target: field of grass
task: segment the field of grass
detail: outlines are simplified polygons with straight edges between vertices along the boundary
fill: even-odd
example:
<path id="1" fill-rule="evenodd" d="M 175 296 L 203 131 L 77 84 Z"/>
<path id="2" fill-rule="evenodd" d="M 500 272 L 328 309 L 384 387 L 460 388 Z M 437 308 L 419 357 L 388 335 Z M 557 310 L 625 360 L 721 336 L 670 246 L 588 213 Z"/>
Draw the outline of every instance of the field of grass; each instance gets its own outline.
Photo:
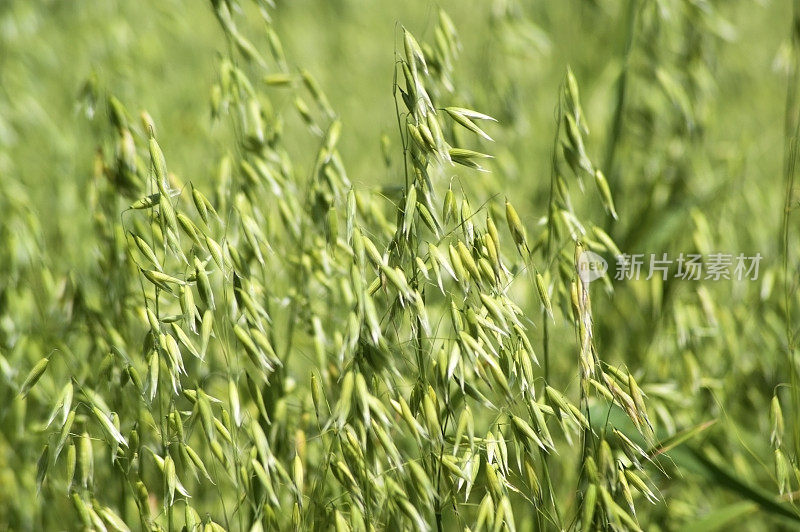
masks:
<path id="1" fill-rule="evenodd" d="M 0 530 L 698 530 L 792 530 L 800 528 L 800 362 L 798 355 L 800 240 L 796 170 L 800 124 L 800 1 L 759 0 L 370 1 L 362 0 L 144 0 L 0 1 Z"/>

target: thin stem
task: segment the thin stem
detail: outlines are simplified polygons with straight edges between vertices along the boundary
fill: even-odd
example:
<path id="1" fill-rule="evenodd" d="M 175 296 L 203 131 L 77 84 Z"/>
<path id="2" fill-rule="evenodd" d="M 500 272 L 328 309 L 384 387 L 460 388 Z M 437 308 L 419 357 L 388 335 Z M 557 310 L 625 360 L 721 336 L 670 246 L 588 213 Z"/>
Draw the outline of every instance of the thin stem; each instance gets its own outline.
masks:
<path id="1" fill-rule="evenodd" d="M 791 33 L 793 60 L 788 82 L 785 112 L 784 135 L 785 139 L 784 152 L 784 176 L 786 185 L 781 230 L 782 269 L 784 292 L 785 331 L 787 346 L 787 357 L 790 368 L 792 407 L 795 414 L 793 424 L 795 454 L 800 456 L 800 424 L 795 420 L 800 408 L 800 389 L 798 389 L 798 378 L 792 314 L 794 286 L 789 270 L 789 254 L 790 220 L 795 179 L 798 143 L 798 133 L 800 129 L 800 117 L 797 112 L 797 95 L 800 70 L 800 0 L 794 0 Z"/>
<path id="2" fill-rule="evenodd" d="M 629 0 L 627 15 L 627 33 L 626 42 L 622 57 L 622 68 L 616 85 L 616 96 L 614 112 L 608 139 L 603 167 L 606 173 L 606 177 L 612 189 L 615 178 L 614 163 L 622 129 L 627 92 L 630 58 L 634 40 L 636 13 L 636 0 Z"/>

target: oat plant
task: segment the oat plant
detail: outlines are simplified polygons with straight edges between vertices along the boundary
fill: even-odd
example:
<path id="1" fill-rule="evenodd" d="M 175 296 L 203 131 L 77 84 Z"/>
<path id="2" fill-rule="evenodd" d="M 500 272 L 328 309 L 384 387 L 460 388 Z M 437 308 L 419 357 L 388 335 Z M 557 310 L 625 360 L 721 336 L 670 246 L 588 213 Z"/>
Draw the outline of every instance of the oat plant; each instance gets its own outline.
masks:
<path id="1" fill-rule="evenodd" d="M 216 24 L 215 78 L 207 90 L 215 148 L 201 154 L 202 175 L 186 174 L 167 148 L 174 124 L 156 122 L 134 97 L 115 95 L 90 75 L 79 94 L 95 146 L 85 201 L 91 212 L 85 269 L 65 271 L 50 252 L 24 186 L 11 177 L 0 180 L 0 378 L 0 450 L 0 504 L 0 525 L 17 530 L 473 530 L 717 530 L 739 519 L 748 526 L 798 524 L 798 398 L 795 337 L 794 226 L 797 111 L 797 33 L 792 32 L 785 133 L 785 206 L 780 233 L 784 264 L 768 264 L 762 285 L 732 294 L 730 309 L 721 303 L 725 287 L 649 279 L 623 286 L 609 275 L 590 283 L 579 269 L 587 251 L 608 259 L 647 248 L 712 253 L 714 243 L 760 242 L 762 230 L 731 236 L 715 200 L 724 182 L 698 186 L 693 175 L 712 176 L 714 167 L 737 168 L 733 157 L 713 151 L 714 54 L 731 33 L 715 2 L 582 2 L 571 20 L 593 39 L 588 22 L 615 8 L 623 14 L 607 119 L 599 121 L 585 89 L 596 81 L 585 68 L 558 62 L 552 122 L 540 125 L 542 146 L 529 147 L 521 82 L 503 62 L 482 64 L 463 52 L 472 34 L 459 35 L 453 18 L 437 7 L 425 33 L 395 26 L 392 70 L 384 81 L 392 127 L 365 159 L 383 179 L 348 175 L 343 139 L 351 134 L 313 70 L 295 64 L 280 9 L 270 0 L 212 0 L 205 8 Z M 548 36 L 523 2 L 497 0 L 487 21 L 505 51 L 533 49 L 544 58 L 560 36 Z M 728 365 L 727 360 L 763 347 L 783 347 L 777 370 L 757 360 Z M 531 153 L 549 153 L 537 175 L 520 184 L 510 177 Z M 465 84 L 459 73 L 465 63 L 488 71 L 487 94 Z"/>

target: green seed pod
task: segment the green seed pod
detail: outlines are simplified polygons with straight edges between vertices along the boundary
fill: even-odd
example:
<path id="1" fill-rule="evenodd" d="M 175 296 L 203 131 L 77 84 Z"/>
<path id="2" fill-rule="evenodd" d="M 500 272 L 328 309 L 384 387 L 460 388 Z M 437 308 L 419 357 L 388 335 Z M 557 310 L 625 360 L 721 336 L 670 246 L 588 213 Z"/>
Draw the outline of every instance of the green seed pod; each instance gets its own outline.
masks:
<path id="1" fill-rule="evenodd" d="M 435 368 L 438 372 L 439 381 L 443 383 L 447 382 L 448 358 L 448 352 L 443 345 L 438 351 L 435 365 L 437 366 Z"/>
<path id="2" fill-rule="evenodd" d="M 521 435 L 528 439 L 534 446 L 541 446 L 541 442 L 539 437 L 530 425 L 521 418 L 512 414 L 510 415 L 513 425 Z"/>
<path id="3" fill-rule="evenodd" d="M 350 532 L 351 529 L 347 522 L 345 518 L 340 511 L 336 510 L 335 512 L 334 521 L 335 532 Z"/>
<path id="4" fill-rule="evenodd" d="M 311 388 L 312 400 L 317 418 L 319 419 L 319 415 L 322 398 L 322 391 L 316 375 L 312 373 L 311 378 Z"/>
<path id="5" fill-rule="evenodd" d="M 149 494 L 145 485 L 141 481 L 137 480 L 135 484 L 135 488 L 137 501 L 140 513 L 147 518 L 150 516 Z"/>
<path id="6" fill-rule="evenodd" d="M 166 481 L 167 489 L 167 493 L 165 496 L 170 505 L 174 502 L 174 493 L 177 487 L 178 481 L 175 464 L 172 458 L 168 453 L 164 458 L 164 467 L 163 474 Z"/>
<path id="7" fill-rule="evenodd" d="M 179 279 L 155 270 L 146 270 L 142 269 L 141 272 L 151 283 L 169 292 L 173 292 L 169 284 L 182 285 L 186 285 L 185 281 Z"/>
<path id="8" fill-rule="evenodd" d="M 582 531 L 587 532 L 594 530 L 593 523 L 597 499 L 597 485 L 593 483 L 588 485 L 582 504 L 581 521 L 582 521 L 581 528 Z"/>
<path id="9" fill-rule="evenodd" d="M 492 500 L 492 496 L 488 493 L 486 493 L 479 506 L 475 529 L 478 530 L 490 530 L 494 526 L 496 511 Z M 487 469 L 491 466 L 487 465 Z"/>
<path id="10" fill-rule="evenodd" d="M 495 363 L 496 364 L 489 364 L 489 368 L 495 381 L 500 387 L 505 394 L 506 398 L 511 399 L 513 396 L 511 389 L 506 376 L 503 372 L 499 365 Z"/>
<path id="11" fill-rule="evenodd" d="M 68 481 L 68 491 L 71 490 L 74 483 L 74 477 L 76 469 L 77 457 L 77 453 L 75 443 L 71 442 L 67 447 L 66 456 L 66 477 Z"/>
<path id="12" fill-rule="evenodd" d="M 309 108 L 305 101 L 298 97 L 294 99 L 294 104 L 296 109 L 300 115 L 303 122 L 310 126 L 315 124 Z M 318 127 L 315 131 L 319 131 Z"/>
<path id="13" fill-rule="evenodd" d="M 148 385 L 150 398 L 151 402 L 155 396 L 157 391 L 160 367 L 160 361 L 157 353 L 154 349 L 150 354 L 148 362 Z"/>
<path id="14" fill-rule="evenodd" d="M 509 229 L 513 239 L 518 249 L 522 254 L 522 250 L 528 251 L 524 227 L 514 207 L 506 200 L 506 216 Z"/>
<path id="15" fill-rule="evenodd" d="M 221 422 L 218 418 L 214 417 L 213 422 L 217 432 L 222 436 L 223 440 L 230 445 L 233 443 L 231 434 L 227 427 L 230 426 L 230 417 L 226 409 L 222 409 L 222 416 L 223 420 Z"/>
<path id="16" fill-rule="evenodd" d="M 369 295 L 365 295 L 364 300 L 364 311 L 367 323 L 369 327 L 370 337 L 374 345 L 378 345 L 382 335 L 380 323 L 374 301 Z"/>
<path id="17" fill-rule="evenodd" d="M 459 241 L 457 245 L 458 247 L 458 251 L 461 262 L 464 265 L 471 276 L 476 282 L 481 279 L 481 275 L 477 265 L 469 250 L 463 241 Z"/>
<path id="18" fill-rule="evenodd" d="M 203 221 L 207 224 L 209 220 L 208 213 L 207 201 L 200 191 L 193 187 L 192 190 L 192 196 L 194 205 L 200 216 Z"/>
<path id="19" fill-rule="evenodd" d="M 349 417 L 352 406 L 352 399 L 355 386 L 355 377 L 353 371 L 348 371 L 343 377 L 340 390 L 340 395 L 335 407 L 334 412 L 340 426 L 343 426 L 348 417 Z"/>
<path id="20" fill-rule="evenodd" d="M 155 138 L 151 136 L 149 139 L 149 150 L 152 164 L 155 174 L 160 193 L 167 197 L 168 197 L 167 180 L 167 171 L 165 158 L 161 149 Z"/>
<path id="21" fill-rule="evenodd" d="M 198 388 L 197 393 L 197 400 L 196 405 L 198 408 L 198 412 L 203 425 L 204 431 L 209 441 L 215 441 L 216 435 L 214 421 L 215 420 L 208 397 L 203 390 Z"/>
<path id="22" fill-rule="evenodd" d="M 169 422 L 170 426 L 174 429 L 179 440 L 179 441 L 183 441 L 183 425 L 181 420 L 179 414 L 175 412 L 171 412 L 169 415 Z"/>
<path id="23" fill-rule="evenodd" d="M 346 463 L 341 460 L 334 463 L 333 473 L 348 489 L 357 490 L 357 483 L 352 473 Z"/>
<path id="24" fill-rule="evenodd" d="M 200 353 L 204 357 L 213 331 L 213 312 L 210 310 L 206 310 L 203 315 L 201 326 L 201 348 Z"/>
<path id="25" fill-rule="evenodd" d="M 148 320 L 148 323 L 153 333 L 156 334 L 161 330 L 161 326 L 160 322 L 158 318 L 151 308 L 147 307 L 145 310 L 145 314 Z"/>
<path id="26" fill-rule="evenodd" d="M 47 368 L 49 361 L 49 357 L 45 357 L 37 362 L 27 375 L 20 389 L 19 396 L 25 397 L 33 386 L 36 384 L 43 375 Z"/>
<path id="27" fill-rule="evenodd" d="M 648 436 L 653 436 L 653 430 L 647 414 L 646 406 L 642 392 L 632 375 L 628 374 L 627 378 L 630 396 L 632 398 L 639 423 Z"/>
<path id="28" fill-rule="evenodd" d="M 267 354 L 270 360 L 266 360 L 263 355 L 260 357 L 262 364 L 266 365 L 267 369 L 272 369 L 273 365 L 270 361 L 280 365 L 280 361 L 270 341 L 262 331 L 256 328 L 250 328 L 249 331 L 250 336 L 262 353 Z"/>
<path id="29" fill-rule="evenodd" d="M 625 468 L 619 461 L 617 464 L 617 474 L 616 476 L 619 487 L 621 490 L 629 509 L 631 510 L 631 513 L 635 513 L 635 509 L 633 501 L 633 496 L 625 474 Z"/>
<path id="30" fill-rule="evenodd" d="M 490 237 L 492 242 L 495 247 L 495 251 L 499 256 L 499 234 L 491 214 L 487 214 L 487 219 L 486 224 L 487 228 L 487 232 Z"/>
<path id="31" fill-rule="evenodd" d="M 546 284 L 542 275 L 538 271 L 535 278 L 537 291 L 541 302 L 551 319 L 554 319 L 552 307 Z"/>
<path id="32" fill-rule="evenodd" d="M 232 378 L 228 380 L 228 392 L 229 402 L 231 406 L 234 421 L 237 427 L 241 426 L 242 420 L 242 415 L 238 389 L 236 382 Z"/>
<path id="33" fill-rule="evenodd" d="M 588 420 L 578 407 L 571 403 L 570 402 L 567 406 L 574 419 L 576 419 L 583 429 L 587 430 L 591 427 Z"/>
<path id="34" fill-rule="evenodd" d="M 425 420 L 429 435 L 439 441 L 441 441 L 442 435 L 438 409 L 436 406 L 436 402 L 435 393 L 429 385 L 429 392 L 423 395 L 423 408 Z"/>
<path id="35" fill-rule="evenodd" d="M 452 119 L 466 129 L 491 142 L 494 140 L 471 119 L 488 119 L 493 121 L 496 120 L 489 116 L 472 110 L 456 107 L 448 107 L 445 110 Z"/>
<path id="36" fill-rule="evenodd" d="M 176 217 L 178 224 L 185 234 L 198 246 L 202 246 L 202 243 L 198 236 L 199 231 L 200 232 L 193 222 L 183 213 L 177 213 Z"/>
<path id="37" fill-rule="evenodd" d="M 404 29 L 404 49 L 406 61 L 411 67 L 412 71 L 416 72 L 417 65 L 422 66 L 424 71 L 427 73 L 427 66 L 425 60 L 424 55 L 417 42 L 411 33 Z"/>
<path id="38" fill-rule="evenodd" d="M 298 531 L 302 530 L 301 525 L 302 521 L 301 518 L 301 514 L 299 505 L 296 501 L 293 506 L 292 515 L 292 524 L 294 531 Z"/>
<path id="39" fill-rule="evenodd" d="M 601 197 L 604 206 L 614 219 L 618 218 L 615 208 L 612 195 L 607 181 L 602 172 L 597 168 L 594 173 L 595 182 Z"/>
<path id="40" fill-rule="evenodd" d="M 455 219 L 457 207 L 455 197 L 452 188 L 448 188 L 447 192 L 446 192 L 443 204 L 442 212 L 443 220 L 446 225 L 451 219 Z"/>
<path id="41" fill-rule="evenodd" d="M 783 439 L 784 429 L 784 421 L 781 406 L 777 395 L 774 395 L 771 401 L 770 414 L 771 427 L 772 429 L 770 439 L 772 445 L 776 448 L 780 447 Z"/>
<path id="42" fill-rule="evenodd" d="M 466 241 L 469 246 L 473 246 L 474 242 L 474 225 L 472 221 L 472 212 L 468 201 L 465 198 L 462 202 L 460 216 L 461 225 Z"/>
<path id="43" fill-rule="evenodd" d="M 142 254 L 155 266 L 158 271 L 163 270 L 160 263 L 151 247 L 141 238 L 137 234 L 130 233 L 135 245 Z"/>
<path id="44" fill-rule="evenodd" d="M 419 430 L 421 427 L 412 413 L 408 404 L 402 396 L 399 396 L 395 408 L 401 416 L 417 441 L 420 441 L 421 434 Z"/>
<path id="45" fill-rule="evenodd" d="M 464 329 L 464 322 L 461 313 L 459 309 L 456 305 L 454 301 L 451 301 L 450 310 L 451 323 L 452 323 L 454 329 L 457 333 L 461 333 Z"/>
<path id="46" fill-rule="evenodd" d="M 270 74 L 263 77 L 264 83 L 270 86 L 278 87 L 282 87 L 286 86 L 291 85 L 296 78 L 291 74 L 283 73 L 273 73 L 275 74 Z"/>
<path id="47" fill-rule="evenodd" d="M 457 250 L 452 245 L 448 245 L 448 250 L 451 264 L 453 268 L 454 272 L 454 276 L 456 280 L 462 283 L 462 285 L 466 285 L 469 279 L 465 270 L 461 259 Z"/>
<path id="48" fill-rule="evenodd" d="M 414 143 L 422 153 L 426 153 L 429 149 L 429 147 L 422 135 L 418 127 L 413 124 L 409 123 L 407 125 L 407 129 L 411 138 L 413 139 Z"/>
<path id="49" fill-rule="evenodd" d="M 425 279 L 430 280 L 429 271 L 428 267 L 424 261 L 421 257 L 416 257 L 415 260 L 416 265 L 419 271 Z"/>
<path id="50" fill-rule="evenodd" d="M 369 400 L 371 396 L 368 390 L 366 380 L 361 372 L 355 373 L 355 384 L 354 389 L 355 397 L 359 404 L 364 422 L 364 424 L 369 428 L 371 420 L 371 415 L 369 407 Z"/>
<path id="51" fill-rule="evenodd" d="M 499 258 L 498 247 L 490 233 L 489 234 L 484 235 L 484 243 L 493 275 L 499 277 L 500 273 L 502 270 L 502 265 Z"/>
<path id="52" fill-rule="evenodd" d="M 434 218 L 427 206 L 421 202 L 417 202 L 417 212 L 419 213 L 422 220 L 431 232 L 438 238 L 439 234 L 439 226 L 437 222 Z"/>
<path id="53" fill-rule="evenodd" d="M 570 286 L 571 306 L 574 321 L 578 321 L 580 318 L 582 313 L 579 295 L 579 287 L 577 281 L 573 281 Z"/>
<path id="54" fill-rule="evenodd" d="M 213 481 L 206 467 L 201 458 L 196 451 L 189 446 L 182 444 L 181 447 L 184 451 L 193 465 L 202 472 L 204 477 L 210 481 Z"/>
<path id="55" fill-rule="evenodd" d="M 616 244 L 613 240 L 607 233 L 597 226 L 593 226 L 592 230 L 595 235 L 603 246 L 609 251 L 616 257 L 622 255 L 622 253 L 619 249 Z"/>
<path id="56" fill-rule="evenodd" d="M 364 248 L 370 260 L 376 268 L 378 268 L 385 263 L 384 262 L 383 258 L 377 249 L 375 245 L 366 235 L 362 235 L 362 241 L 364 245 Z"/>
<path id="57" fill-rule="evenodd" d="M 194 261 L 198 292 L 203 303 L 212 310 L 215 310 L 214 295 L 211 286 L 209 278 L 205 271 L 204 265 L 195 257 Z"/>
<path id="58" fill-rule="evenodd" d="M 85 503 L 81 497 L 77 492 L 73 492 L 71 496 L 74 508 L 75 508 L 83 524 L 86 529 L 92 529 L 93 525 L 92 518 L 88 507 Z"/>
<path id="59" fill-rule="evenodd" d="M 635 488 L 652 502 L 655 503 L 657 500 L 656 496 L 643 480 L 634 472 L 627 468 L 626 468 L 624 472 L 628 483 Z"/>
<path id="60" fill-rule="evenodd" d="M 168 334 L 163 333 L 159 335 L 159 343 L 162 349 L 162 352 L 166 353 L 172 365 L 172 370 L 176 373 L 180 372 L 185 374 L 181 351 L 174 337 Z"/>
<path id="61" fill-rule="evenodd" d="M 489 488 L 491 494 L 493 499 L 498 500 L 503 496 L 503 489 L 499 479 L 497 475 L 496 466 L 495 464 L 490 464 L 486 463 L 485 472 L 487 481 Z"/>
<path id="62" fill-rule="evenodd" d="M 222 247 L 212 238 L 208 235 L 205 235 L 205 241 L 206 247 L 211 255 L 214 261 L 220 269 L 220 270 L 224 270 L 225 266 L 224 255 Z"/>
<path id="63" fill-rule="evenodd" d="M 84 488 L 88 488 L 92 485 L 94 464 L 91 440 L 88 433 L 84 432 L 78 441 L 77 458 L 77 469 L 81 483 Z"/>
<path id="64" fill-rule="evenodd" d="M 298 453 L 294 458 L 292 466 L 293 482 L 297 491 L 299 501 L 302 502 L 302 497 L 304 490 L 304 470 L 302 461 Z"/>
<path id="65" fill-rule="evenodd" d="M 172 323 L 172 330 L 180 344 L 184 346 L 188 350 L 190 354 L 197 358 L 202 360 L 202 357 L 200 353 L 196 348 L 191 340 L 185 331 L 176 324 L 178 323 Z M 176 342 L 173 349 L 179 349 Z M 174 338 L 172 343 L 175 343 Z"/>
<path id="66" fill-rule="evenodd" d="M 153 238 L 154 247 L 164 247 L 165 243 L 164 231 L 161 226 L 157 219 L 154 218 L 151 223 L 149 228 Z"/>
<path id="67" fill-rule="evenodd" d="M 129 443 L 130 449 L 134 451 L 134 452 L 138 452 L 140 441 L 137 429 L 133 429 L 130 433 L 129 438 Z"/>

